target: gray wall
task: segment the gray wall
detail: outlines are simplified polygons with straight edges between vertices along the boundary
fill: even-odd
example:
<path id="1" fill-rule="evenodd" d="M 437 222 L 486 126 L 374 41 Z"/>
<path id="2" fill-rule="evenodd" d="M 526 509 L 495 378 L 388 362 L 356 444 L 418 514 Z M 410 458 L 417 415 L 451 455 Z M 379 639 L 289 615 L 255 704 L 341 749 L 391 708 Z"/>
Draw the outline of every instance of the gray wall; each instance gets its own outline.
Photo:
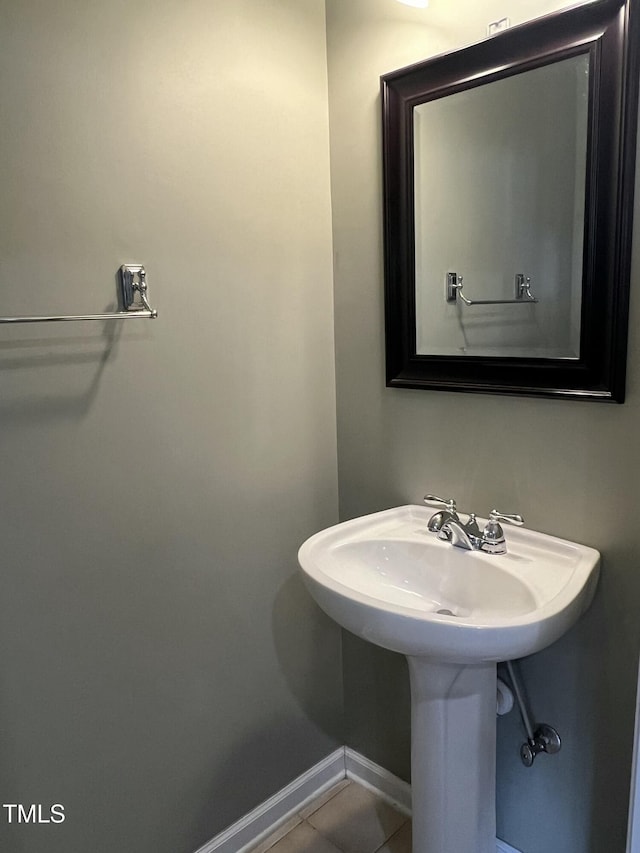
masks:
<path id="1" fill-rule="evenodd" d="M 605 557 L 597 600 L 581 623 L 556 645 L 523 663 L 523 670 L 535 717 L 556 725 L 565 739 L 562 753 L 527 770 L 519 763 L 518 749 L 524 737 L 516 713 L 499 722 L 498 805 L 499 835 L 524 853 L 618 853 L 624 852 L 638 646 L 640 632 L 637 515 L 637 481 L 640 462 L 637 436 L 640 428 L 639 347 L 640 303 L 632 293 L 627 404 L 621 406 L 384 388 L 380 106 L 378 91 L 379 74 L 485 37 L 487 22 L 509 15 L 512 25 L 562 6 L 559 2 L 492 0 L 478 4 L 472 0 L 434 0 L 425 12 L 385 0 L 327 0 L 337 367 L 339 475 L 341 517 L 346 518 L 405 502 L 419 502 L 426 491 L 455 495 L 461 507 L 483 513 L 494 507 L 523 513 L 529 526 L 597 547 Z M 408 778 L 409 771 L 409 703 L 405 661 L 345 634 L 343 657 L 348 744 Z M 638 286 L 638 262 L 633 266 L 633 288 Z"/>
<path id="2" fill-rule="evenodd" d="M 0 469 L 2 473 L 0 625 L 0 802 L 65 804 L 67 819 L 61 826 L 9 826 L 0 814 L 0 847 L 7 852 L 188 853 L 342 743 L 340 631 L 314 607 L 295 577 L 297 547 L 306 536 L 337 519 L 331 248 L 324 4 L 319 0 L 93 0 L 48 4 L 30 0 L 6 0 L 0 6 L 0 314 L 100 311 L 115 303 L 115 272 L 122 262 L 143 262 L 160 318 L 154 322 L 2 328 L 0 335 Z"/>
<path id="3" fill-rule="evenodd" d="M 44 4 L 31 0 L 7 0 L 0 6 L 0 313 L 94 311 L 114 305 L 114 272 L 123 261 L 143 261 L 161 317 L 154 323 L 3 328 L 0 337 L 0 458 L 4 489 L 0 527 L 3 567 L 0 600 L 0 784 L 3 802 L 64 803 L 68 820 L 59 826 L 19 827 L 0 822 L 0 846 L 14 853 L 74 851 L 188 853 L 343 741 L 340 633 L 312 604 L 295 577 L 295 551 L 302 538 L 337 519 L 337 502 L 326 66 L 323 4 L 318 0 L 155 0 Z M 558 2 L 434 1 L 426 14 L 387 0 L 327 0 L 341 511 L 343 518 L 420 498 L 427 489 L 455 494 L 463 508 L 521 510 L 530 525 L 596 546 L 606 555 L 598 597 L 588 616 L 567 638 L 524 664 L 535 715 L 560 727 L 564 752 L 526 772 L 516 760 L 521 733 L 515 714 L 500 721 L 499 834 L 526 853 L 623 853 L 638 640 L 635 493 L 639 418 L 637 304 L 632 300 L 628 403 L 621 407 L 384 389 L 378 74 L 483 37 L 487 21 L 509 14 L 513 23 L 556 8 Z M 344 635 L 347 742 L 404 776 L 408 776 L 408 683 L 404 661 Z M 497 447 L 505 460 L 497 470 L 485 449 Z"/>

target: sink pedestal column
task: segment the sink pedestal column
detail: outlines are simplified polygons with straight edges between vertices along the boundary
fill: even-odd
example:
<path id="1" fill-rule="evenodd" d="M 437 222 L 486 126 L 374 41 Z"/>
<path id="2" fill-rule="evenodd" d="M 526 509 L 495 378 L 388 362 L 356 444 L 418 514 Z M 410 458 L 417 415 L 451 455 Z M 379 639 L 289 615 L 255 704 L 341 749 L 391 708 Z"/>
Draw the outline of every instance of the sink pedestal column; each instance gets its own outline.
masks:
<path id="1" fill-rule="evenodd" d="M 495 789 L 496 751 L 496 698 L 497 672 L 495 664 L 465 665 L 440 663 L 422 657 L 408 657 L 411 686 L 412 712 L 412 761 L 413 853 L 496 853 Z"/>

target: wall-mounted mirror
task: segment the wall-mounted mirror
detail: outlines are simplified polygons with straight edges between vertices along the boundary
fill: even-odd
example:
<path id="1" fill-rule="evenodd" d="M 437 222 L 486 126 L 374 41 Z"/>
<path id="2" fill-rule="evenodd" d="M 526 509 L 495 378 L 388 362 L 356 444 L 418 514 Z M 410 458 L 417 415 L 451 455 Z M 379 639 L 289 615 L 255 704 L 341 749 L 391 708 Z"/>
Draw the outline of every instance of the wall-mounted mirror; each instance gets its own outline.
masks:
<path id="1" fill-rule="evenodd" d="M 479 44 L 396 71 L 382 78 L 385 208 L 387 382 L 388 386 L 588 398 L 622 402 L 624 395 L 638 83 L 637 24 L 628 0 L 599 0 L 511 29 Z"/>

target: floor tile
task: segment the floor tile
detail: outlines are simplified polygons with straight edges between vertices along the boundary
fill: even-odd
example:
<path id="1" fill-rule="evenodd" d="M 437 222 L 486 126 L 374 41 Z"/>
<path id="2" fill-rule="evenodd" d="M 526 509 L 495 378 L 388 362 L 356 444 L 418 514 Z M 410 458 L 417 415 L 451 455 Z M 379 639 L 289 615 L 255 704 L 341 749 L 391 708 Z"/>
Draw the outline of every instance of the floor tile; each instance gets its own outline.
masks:
<path id="1" fill-rule="evenodd" d="M 342 789 L 326 804 L 309 816 L 307 821 L 344 853 L 374 853 L 406 822 L 407 818 L 373 793 L 359 785 L 353 784 Z"/>
<path id="2" fill-rule="evenodd" d="M 296 815 L 283 824 L 263 841 L 254 847 L 251 848 L 250 853 L 265 853 L 273 848 L 273 846 L 291 831 L 301 822 L 300 816 Z"/>
<path id="3" fill-rule="evenodd" d="M 377 853 L 412 853 L 412 825 L 410 820 L 407 821 L 386 843 Z"/>
<path id="4" fill-rule="evenodd" d="M 331 841 L 324 837 L 306 822 L 302 821 L 283 838 L 270 848 L 269 853 L 342 853 Z"/>
<path id="5" fill-rule="evenodd" d="M 344 779 L 332 787 L 323 794 L 311 802 L 303 809 L 299 813 L 302 818 L 307 818 L 328 802 L 341 790 L 351 784 L 351 780 L 347 779 Z"/>

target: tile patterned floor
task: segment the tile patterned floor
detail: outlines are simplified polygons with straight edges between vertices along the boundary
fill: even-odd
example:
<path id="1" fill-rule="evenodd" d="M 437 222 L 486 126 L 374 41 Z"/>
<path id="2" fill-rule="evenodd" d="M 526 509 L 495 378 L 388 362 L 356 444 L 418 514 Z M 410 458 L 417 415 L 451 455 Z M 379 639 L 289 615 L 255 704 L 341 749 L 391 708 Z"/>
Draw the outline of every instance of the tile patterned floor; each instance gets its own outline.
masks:
<path id="1" fill-rule="evenodd" d="M 356 783 L 345 779 L 303 809 L 270 837 L 252 849 L 251 853 L 327 853 L 411 853 L 411 821 L 378 796 Z"/>

